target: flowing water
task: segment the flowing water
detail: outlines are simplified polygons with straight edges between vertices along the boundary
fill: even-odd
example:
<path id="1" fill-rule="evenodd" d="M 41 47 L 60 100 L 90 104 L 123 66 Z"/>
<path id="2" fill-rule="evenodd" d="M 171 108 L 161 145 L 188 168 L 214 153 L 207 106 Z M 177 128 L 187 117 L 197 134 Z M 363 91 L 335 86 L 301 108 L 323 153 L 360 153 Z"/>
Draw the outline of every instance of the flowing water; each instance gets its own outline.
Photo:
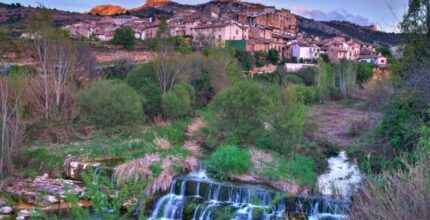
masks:
<path id="1" fill-rule="evenodd" d="M 329 196 L 328 191 L 321 191 L 327 196 L 309 197 L 299 197 L 287 198 L 280 193 L 275 192 L 262 186 L 230 183 L 221 183 L 211 179 L 207 176 L 203 169 L 199 171 L 191 173 L 186 176 L 176 178 L 173 183 L 169 193 L 159 198 L 154 205 L 149 219 L 175 220 L 184 219 L 202 220 L 223 219 L 246 220 L 261 220 L 284 219 L 290 213 L 305 213 L 308 219 L 312 220 L 321 219 L 332 219 L 336 220 L 347 219 L 351 209 L 351 203 L 349 199 Z M 338 157 L 329 159 L 329 172 L 321 176 L 318 180 L 324 183 L 330 179 L 330 184 L 336 183 L 340 185 L 345 183 L 343 176 L 340 183 L 333 180 L 341 176 L 332 174 L 333 171 L 338 175 L 340 169 L 346 173 L 350 173 L 353 167 L 346 159 L 346 154 L 341 153 Z M 345 191 L 351 189 L 345 187 Z"/>

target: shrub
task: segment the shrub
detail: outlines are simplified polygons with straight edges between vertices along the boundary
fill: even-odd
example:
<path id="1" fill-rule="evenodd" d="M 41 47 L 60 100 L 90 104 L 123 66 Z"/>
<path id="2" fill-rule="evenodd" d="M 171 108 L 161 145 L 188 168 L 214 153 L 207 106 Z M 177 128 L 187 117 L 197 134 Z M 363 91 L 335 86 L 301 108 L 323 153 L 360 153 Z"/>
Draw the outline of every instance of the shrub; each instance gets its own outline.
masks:
<path id="1" fill-rule="evenodd" d="M 131 61 L 126 59 L 122 59 L 112 63 L 106 67 L 103 68 L 102 71 L 106 78 L 109 79 L 120 79 L 122 80 L 126 78 L 128 74 L 132 67 Z"/>
<path id="2" fill-rule="evenodd" d="M 125 83 L 121 82 L 109 81 L 103 80 L 94 83 L 87 89 L 84 90 L 79 93 L 77 98 L 81 113 L 82 119 L 99 126 L 110 126 L 121 125 L 136 124 L 141 118 L 143 113 L 142 110 L 142 105 L 136 91 Z"/>
<path id="3" fill-rule="evenodd" d="M 274 65 L 276 65 L 279 61 L 279 54 L 277 50 L 275 49 L 270 49 L 268 52 L 267 57 L 267 61 Z"/>
<path id="4" fill-rule="evenodd" d="M 152 63 L 145 63 L 147 64 L 136 65 L 127 75 L 126 82 L 131 86 L 137 91 L 139 95 L 143 105 L 143 109 L 146 115 L 150 117 L 154 117 L 160 115 L 162 111 L 161 108 L 161 91 L 157 82 L 154 77 L 155 77 L 155 72 Z"/>
<path id="5" fill-rule="evenodd" d="M 354 197 L 355 207 L 350 219 L 426 219 L 430 219 L 430 212 L 428 208 L 430 205 L 430 191 L 428 186 L 430 185 L 430 160 L 428 156 L 425 156 L 415 164 L 412 164 L 405 159 L 402 161 L 407 170 L 399 170 L 392 172 L 387 171 L 377 176 L 369 176 L 363 187 L 362 195 Z"/>
<path id="6" fill-rule="evenodd" d="M 215 152 L 211 154 L 207 162 L 209 171 L 211 172 L 215 172 L 220 178 L 225 179 L 231 174 L 241 174 L 249 171 L 252 165 L 251 157 L 248 149 L 244 148 L 239 148 L 233 145 L 226 145 L 218 148 Z"/>
<path id="7" fill-rule="evenodd" d="M 366 82 L 373 77 L 373 66 L 374 65 L 362 62 L 358 64 L 358 68 L 357 81 L 359 84 L 362 84 Z"/>
<path id="8" fill-rule="evenodd" d="M 298 76 L 296 75 L 286 75 L 284 79 L 287 83 L 298 84 L 304 84 L 303 80 Z"/>
<path id="9" fill-rule="evenodd" d="M 163 95 L 161 104 L 163 113 L 165 117 L 172 119 L 175 119 L 183 117 L 190 114 L 191 108 L 191 90 L 185 85 L 181 84 L 177 84 L 170 91 Z"/>
<path id="10" fill-rule="evenodd" d="M 290 73 L 293 75 L 299 76 L 302 80 L 305 85 L 310 86 L 314 85 L 315 77 L 316 72 L 317 72 L 316 68 L 305 68 L 296 72 Z"/>
<path id="11" fill-rule="evenodd" d="M 246 51 L 244 51 L 240 50 L 236 52 L 236 57 L 244 70 L 248 71 L 252 69 L 255 63 L 255 57 L 250 53 Z"/>
<path id="12" fill-rule="evenodd" d="M 418 140 L 419 136 L 419 129 L 424 122 L 420 117 L 422 113 L 414 111 L 418 109 L 421 102 L 417 96 L 413 94 L 409 94 L 398 95 L 389 102 L 383 109 L 383 119 L 381 124 L 377 131 L 381 137 L 386 137 L 390 145 L 394 146 L 398 150 L 403 151 L 410 150 L 414 147 Z"/>
<path id="13" fill-rule="evenodd" d="M 209 108 L 212 117 L 207 118 L 209 127 L 212 134 L 216 135 L 216 138 L 222 142 L 227 141 L 237 143 L 253 143 L 264 130 L 263 119 L 265 108 L 269 104 L 267 97 L 262 91 L 258 84 L 250 81 L 241 81 L 216 96 L 209 106 Z"/>

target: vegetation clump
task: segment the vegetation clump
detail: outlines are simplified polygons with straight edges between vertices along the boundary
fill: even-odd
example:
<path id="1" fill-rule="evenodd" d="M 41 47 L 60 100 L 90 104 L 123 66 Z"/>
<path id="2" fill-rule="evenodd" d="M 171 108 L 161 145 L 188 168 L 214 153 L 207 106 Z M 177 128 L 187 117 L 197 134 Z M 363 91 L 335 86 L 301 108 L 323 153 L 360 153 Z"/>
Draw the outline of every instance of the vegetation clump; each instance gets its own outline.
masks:
<path id="1" fill-rule="evenodd" d="M 103 80 L 98 82 L 93 83 L 88 89 L 81 91 L 78 95 L 77 99 L 81 114 L 83 120 L 101 126 L 111 126 L 137 124 L 141 120 L 143 115 L 141 103 L 137 92 L 125 83 L 121 82 Z"/>
<path id="2" fill-rule="evenodd" d="M 216 173 L 221 179 L 226 179 L 231 174 L 241 174 L 246 172 L 250 170 L 252 165 L 251 158 L 250 154 L 248 149 L 244 148 L 240 148 L 234 145 L 225 145 L 216 149 L 214 153 L 211 154 L 207 162 L 208 171 Z"/>

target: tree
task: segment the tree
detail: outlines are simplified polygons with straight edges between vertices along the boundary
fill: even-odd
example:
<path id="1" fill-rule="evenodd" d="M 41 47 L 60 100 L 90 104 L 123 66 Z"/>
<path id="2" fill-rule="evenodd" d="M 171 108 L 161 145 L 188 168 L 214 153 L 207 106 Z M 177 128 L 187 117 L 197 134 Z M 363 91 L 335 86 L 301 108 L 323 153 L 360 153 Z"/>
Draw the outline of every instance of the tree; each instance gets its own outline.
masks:
<path id="1" fill-rule="evenodd" d="M 0 76 L 0 124 L 1 128 L 0 141 L 0 178 L 4 177 L 5 173 L 12 174 L 14 170 L 13 159 L 15 155 L 18 145 L 22 139 L 24 134 L 23 111 L 22 112 L 23 100 L 23 88 L 20 79 L 16 77 Z"/>
<path id="2" fill-rule="evenodd" d="M 339 64 L 336 65 L 336 75 L 338 86 L 344 98 L 349 98 L 354 93 L 356 88 L 357 72 L 357 65 L 351 61 L 343 60 L 341 60 Z"/>
<path id="3" fill-rule="evenodd" d="M 373 66 L 374 65 L 363 62 L 360 62 L 358 65 L 358 69 L 357 82 L 360 84 L 362 84 L 366 82 L 373 77 Z"/>
<path id="4" fill-rule="evenodd" d="M 136 42 L 133 30 L 129 27 L 120 27 L 115 30 L 113 40 L 112 38 L 111 43 L 116 45 L 120 45 L 124 46 L 125 49 L 129 50 L 133 49 L 134 46 Z"/>
<path id="5" fill-rule="evenodd" d="M 44 8 L 39 10 L 34 17 L 30 18 L 27 22 L 27 26 L 30 31 L 39 35 L 33 39 L 33 52 L 38 70 L 42 83 L 38 84 L 39 79 L 35 79 L 34 85 L 35 89 L 33 92 L 35 97 L 33 100 L 41 99 L 44 103 L 41 110 L 44 114 L 46 120 L 53 116 L 59 116 L 71 107 L 71 103 L 70 94 L 65 94 L 72 79 L 77 80 L 85 78 L 84 74 L 92 71 L 95 63 L 95 59 L 90 52 L 79 54 L 77 53 L 78 49 L 70 40 L 66 32 L 56 29 L 53 22 L 51 14 L 47 9 Z M 85 65 L 90 63 L 91 61 L 93 65 Z"/>
<path id="6" fill-rule="evenodd" d="M 182 84 L 176 84 L 170 91 L 163 95 L 162 100 L 162 109 L 165 116 L 170 119 L 177 119 L 185 116 L 189 114 L 191 110 L 191 95 L 186 85 Z"/>
<path id="7" fill-rule="evenodd" d="M 418 34 L 425 34 L 428 40 L 430 40 L 430 1 L 426 0 L 409 0 L 409 7 L 407 12 L 403 18 L 403 20 L 400 25 L 403 33 L 407 33 Z"/>
<path id="8" fill-rule="evenodd" d="M 265 108 L 267 107 L 268 102 L 267 98 L 260 88 L 258 84 L 248 81 L 243 81 L 235 84 L 216 96 L 209 106 L 211 116 L 208 120 L 209 128 L 219 141 L 224 142 L 243 144 L 246 143 L 254 143 L 257 138 L 261 135 L 264 129 L 263 121 Z"/>
<path id="9" fill-rule="evenodd" d="M 268 52 L 267 56 L 267 60 L 272 64 L 276 65 L 279 61 L 279 52 L 275 49 L 270 49 Z"/>

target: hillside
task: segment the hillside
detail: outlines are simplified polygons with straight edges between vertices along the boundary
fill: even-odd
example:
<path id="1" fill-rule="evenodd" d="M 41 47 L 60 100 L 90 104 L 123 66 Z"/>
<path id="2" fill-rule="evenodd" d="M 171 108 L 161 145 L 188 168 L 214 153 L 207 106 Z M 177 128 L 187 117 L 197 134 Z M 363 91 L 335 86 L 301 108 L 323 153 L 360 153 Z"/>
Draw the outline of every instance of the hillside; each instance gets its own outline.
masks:
<path id="1" fill-rule="evenodd" d="M 364 42 L 381 44 L 382 45 L 395 45 L 401 43 L 402 39 L 402 35 L 400 34 L 377 31 L 372 30 L 370 26 L 362 26 L 345 21 L 318 21 L 311 19 L 305 18 L 297 15 L 299 30 L 304 32 L 308 34 L 323 37 L 327 37 L 342 36 L 354 38 Z"/>

